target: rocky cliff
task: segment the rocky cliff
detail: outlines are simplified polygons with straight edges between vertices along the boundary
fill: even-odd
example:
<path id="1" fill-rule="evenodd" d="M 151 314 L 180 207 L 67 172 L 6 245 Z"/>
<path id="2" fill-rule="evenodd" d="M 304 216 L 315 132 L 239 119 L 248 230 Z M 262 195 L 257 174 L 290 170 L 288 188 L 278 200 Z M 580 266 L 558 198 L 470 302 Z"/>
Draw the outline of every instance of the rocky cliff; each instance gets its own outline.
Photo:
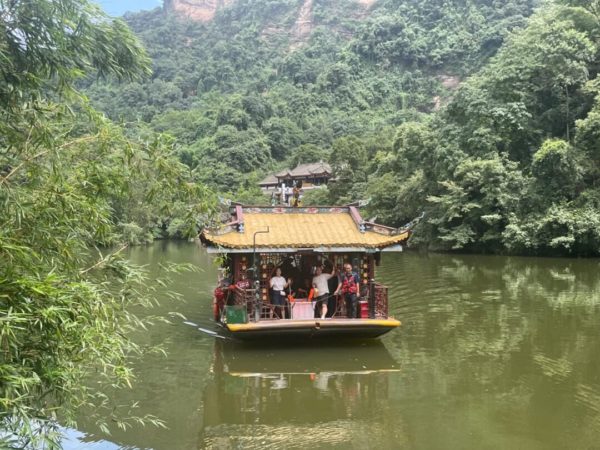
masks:
<path id="1" fill-rule="evenodd" d="M 199 21 L 206 22 L 213 19 L 218 9 L 222 8 L 234 3 L 237 0 L 164 0 L 164 4 L 165 10 L 169 13 L 174 13 Z M 297 39 L 301 40 L 311 33 L 312 27 L 312 20 L 313 0 L 305 0 L 299 11 L 298 18 L 292 31 L 293 36 Z M 354 0 L 355 3 L 364 8 L 370 8 L 377 0 Z"/>
<path id="2" fill-rule="evenodd" d="M 213 19 L 218 9 L 226 6 L 235 2 L 235 0 L 165 0 L 164 5 L 167 12 L 172 12 L 189 18 L 193 20 L 205 22 L 209 21 Z"/>

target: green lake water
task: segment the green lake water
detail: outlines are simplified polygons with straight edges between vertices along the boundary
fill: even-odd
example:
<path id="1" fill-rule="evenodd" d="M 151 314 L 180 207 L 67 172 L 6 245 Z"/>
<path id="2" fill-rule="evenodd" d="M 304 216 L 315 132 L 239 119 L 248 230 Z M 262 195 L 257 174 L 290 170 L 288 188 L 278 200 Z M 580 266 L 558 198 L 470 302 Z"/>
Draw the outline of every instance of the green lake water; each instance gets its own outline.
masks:
<path id="1" fill-rule="evenodd" d="M 177 275 L 170 289 L 181 293 L 186 302 L 165 301 L 152 313 L 170 317 L 172 324 L 159 324 L 135 338 L 146 344 L 163 343 L 169 356 L 148 355 L 134 365 L 138 379 L 132 390 L 119 392 L 116 403 L 139 402 L 138 414 L 154 414 L 164 420 L 168 429 L 136 428 L 123 431 L 115 427 L 108 436 L 82 418 L 79 431 L 71 431 L 65 449 L 274 449 L 278 448 L 407 449 L 600 449 L 600 260 L 528 258 L 486 256 L 422 255 L 414 253 L 385 254 L 376 278 L 390 288 L 390 314 L 402 321 L 402 327 L 369 344 L 343 345 L 323 343 L 303 346 L 270 345 L 264 348 L 239 345 L 201 330 L 215 331 L 211 308 L 211 295 L 217 273 L 204 249 L 193 243 L 165 243 L 131 249 L 131 260 L 154 267 L 161 262 L 193 262 L 204 272 Z M 181 312 L 187 320 L 174 315 Z"/>

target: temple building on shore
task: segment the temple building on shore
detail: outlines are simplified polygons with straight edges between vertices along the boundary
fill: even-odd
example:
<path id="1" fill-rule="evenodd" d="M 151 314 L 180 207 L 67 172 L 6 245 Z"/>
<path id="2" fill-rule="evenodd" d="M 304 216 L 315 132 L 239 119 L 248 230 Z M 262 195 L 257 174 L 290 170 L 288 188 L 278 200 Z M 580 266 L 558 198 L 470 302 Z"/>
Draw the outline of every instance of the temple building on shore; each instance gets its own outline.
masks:
<path id="1" fill-rule="evenodd" d="M 270 175 L 260 182 L 259 185 L 264 192 L 271 192 L 276 190 L 284 184 L 288 188 L 300 182 L 304 190 L 309 190 L 326 184 L 332 179 L 332 170 L 329 164 L 321 161 L 316 163 L 301 164 L 292 170 L 286 169 Z"/>

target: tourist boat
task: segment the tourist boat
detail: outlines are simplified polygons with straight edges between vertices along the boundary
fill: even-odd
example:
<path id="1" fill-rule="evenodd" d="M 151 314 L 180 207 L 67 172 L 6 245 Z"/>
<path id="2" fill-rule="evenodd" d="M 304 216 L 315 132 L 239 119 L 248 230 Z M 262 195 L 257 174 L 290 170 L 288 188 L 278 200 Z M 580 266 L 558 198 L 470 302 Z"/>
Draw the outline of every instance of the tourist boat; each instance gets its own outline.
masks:
<path id="1" fill-rule="evenodd" d="M 339 207 L 322 207 L 246 206 L 232 202 L 223 224 L 203 229 L 201 239 L 209 253 L 219 255 L 221 270 L 213 301 L 215 319 L 230 336 L 241 340 L 332 337 L 375 338 L 399 326 L 400 321 L 388 315 L 388 288 L 375 280 L 375 267 L 379 264 L 382 252 L 401 250 L 410 233 L 409 229 L 397 229 L 363 220 L 356 204 Z M 351 264 L 353 272 L 358 275 L 358 301 L 356 317 L 349 317 L 344 298 L 330 296 L 328 316 L 323 319 L 314 312 L 316 302 L 309 300 L 310 285 L 316 267 L 324 267 L 324 273 L 341 274 L 345 264 Z M 282 276 L 291 283 L 285 290 L 284 306 L 272 305 L 270 279 L 277 268 L 281 268 Z M 338 277 L 332 276 L 330 292 L 334 292 Z"/>

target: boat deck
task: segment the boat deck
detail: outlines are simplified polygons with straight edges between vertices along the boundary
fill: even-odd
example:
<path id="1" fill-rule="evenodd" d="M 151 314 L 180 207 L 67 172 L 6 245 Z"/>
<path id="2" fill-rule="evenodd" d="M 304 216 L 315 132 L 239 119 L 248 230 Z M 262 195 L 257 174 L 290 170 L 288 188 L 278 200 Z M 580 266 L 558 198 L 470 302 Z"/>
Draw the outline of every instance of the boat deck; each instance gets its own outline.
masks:
<path id="1" fill-rule="evenodd" d="M 234 324 L 225 324 L 226 328 L 233 337 L 244 340 L 263 338 L 270 335 L 276 338 L 307 338 L 338 337 L 364 339 L 378 337 L 400 326 L 401 322 L 393 318 L 383 319 L 359 319 L 333 318 L 331 319 L 285 319 L 263 320 L 257 322 Z"/>

